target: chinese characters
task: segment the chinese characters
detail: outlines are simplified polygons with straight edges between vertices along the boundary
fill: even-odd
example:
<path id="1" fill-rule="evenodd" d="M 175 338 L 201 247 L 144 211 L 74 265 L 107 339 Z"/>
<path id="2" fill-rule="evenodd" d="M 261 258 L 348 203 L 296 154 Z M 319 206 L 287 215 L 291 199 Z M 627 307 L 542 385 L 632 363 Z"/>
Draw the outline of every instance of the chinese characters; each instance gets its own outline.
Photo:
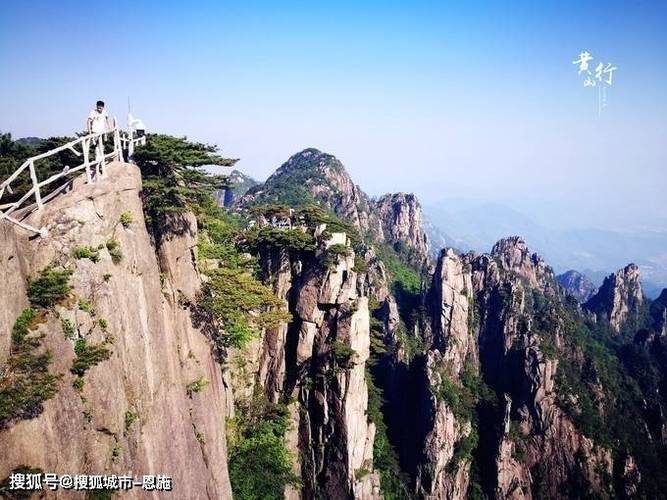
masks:
<path id="1" fill-rule="evenodd" d="M 607 63 L 599 62 L 591 72 L 593 57 L 590 51 L 582 50 L 576 59 L 571 63 L 578 66 L 578 74 L 584 78 L 583 83 L 583 87 L 597 87 L 598 91 L 598 115 L 607 104 L 606 97 L 606 89 L 612 86 L 613 80 L 613 75 L 617 68 L 613 63 Z"/>

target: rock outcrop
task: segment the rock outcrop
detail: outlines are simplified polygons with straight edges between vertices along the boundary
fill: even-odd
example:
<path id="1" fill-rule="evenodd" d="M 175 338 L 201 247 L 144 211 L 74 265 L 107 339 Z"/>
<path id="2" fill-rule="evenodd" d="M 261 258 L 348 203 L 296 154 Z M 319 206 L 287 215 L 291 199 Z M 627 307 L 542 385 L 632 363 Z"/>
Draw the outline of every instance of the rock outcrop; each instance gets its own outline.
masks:
<path id="1" fill-rule="evenodd" d="M 373 469 L 373 452 L 375 424 L 368 419 L 368 391 L 365 366 L 370 354 L 370 320 L 366 282 L 367 276 L 354 270 L 354 252 L 351 247 L 346 255 L 339 255 L 333 265 L 325 266 L 322 262 L 333 241 L 346 241 L 344 233 L 334 233 L 329 240 L 322 240 L 316 252 L 291 252 L 275 247 L 266 247 L 259 252 L 264 281 L 272 283 L 278 296 L 284 299 L 293 316 L 291 323 L 264 332 L 260 340 L 237 352 L 230 353 L 231 357 L 239 356 L 244 359 L 243 370 L 232 370 L 231 377 L 237 398 L 246 396 L 258 386 L 272 401 L 291 400 L 292 429 L 287 440 L 290 450 L 297 459 L 295 471 L 301 479 L 303 498 L 310 498 L 323 495 L 329 498 L 380 498 L 378 473 Z M 299 494 L 290 487 L 287 492 L 287 498 L 298 498 Z"/>
<path id="2" fill-rule="evenodd" d="M 72 270 L 72 299 L 49 312 L 38 330 L 52 356 L 51 370 L 62 375 L 56 396 L 45 402 L 43 412 L 35 418 L 14 422 L 0 432 L 0 477 L 7 477 L 14 468 L 25 465 L 60 474 L 135 474 L 172 475 L 174 493 L 181 498 L 230 498 L 224 420 L 227 392 L 209 340 L 194 324 L 189 309 L 183 306 L 197 294 L 200 284 L 196 261 L 196 222 L 185 219 L 177 223 L 187 230 L 164 241 L 157 253 L 146 230 L 140 196 L 141 178 L 137 167 L 113 162 L 107 168 L 107 175 L 95 184 L 84 184 L 79 177 L 70 192 L 48 203 L 42 211 L 31 216 L 31 223 L 48 228 L 49 238 L 35 240 L 14 225 L 1 224 L 0 264 L 9 286 L 0 287 L 0 300 L 3 304 L 0 326 L 3 363 L 8 351 L 9 333 L 21 310 L 27 306 L 26 279 L 53 262 Z M 86 371 L 81 388 L 73 387 L 74 341 L 99 342 L 109 337 L 111 357 Z M 99 262 L 75 258 L 75 248 L 84 245 L 99 250 Z M 115 264 L 105 246 L 110 239 L 116 240 L 123 258 Z M 161 495 L 136 488 L 126 495 L 133 498 L 156 498 Z M 187 385 L 198 379 L 209 381 L 201 393 L 188 392 Z M 130 212 L 135 220 L 126 228 L 119 223 L 122 212 Z M 70 320 L 75 330 L 67 339 L 60 321 Z M 56 495 L 69 498 L 69 493 L 61 489 Z"/>
<path id="3" fill-rule="evenodd" d="M 414 262 L 419 265 L 429 257 L 429 248 L 428 239 L 422 227 L 422 213 L 420 204 L 414 195 L 401 193 L 386 195 L 376 202 L 372 201 L 352 180 L 342 164 L 336 157 L 313 148 L 308 148 L 292 156 L 263 183 L 252 188 L 236 202 L 236 207 L 247 207 L 254 204 L 273 203 L 281 203 L 293 206 L 316 202 L 321 206 L 332 211 L 345 222 L 353 224 L 363 234 L 368 234 L 375 242 L 402 245 L 404 250 L 413 254 Z"/>
<path id="4" fill-rule="evenodd" d="M 635 264 L 630 264 L 624 268 L 608 276 L 598 291 L 583 307 L 595 314 L 598 318 L 606 320 L 615 331 L 619 332 L 628 321 L 636 322 L 644 300 L 639 274 L 639 267 Z"/>
<path id="5" fill-rule="evenodd" d="M 417 199 L 413 194 L 397 193 L 384 195 L 374 203 L 374 211 L 379 215 L 385 240 L 402 246 L 411 256 L 416 265 L 423 265 L 429 259 L 429 243 L 423 228 L 421 207 Z"/>

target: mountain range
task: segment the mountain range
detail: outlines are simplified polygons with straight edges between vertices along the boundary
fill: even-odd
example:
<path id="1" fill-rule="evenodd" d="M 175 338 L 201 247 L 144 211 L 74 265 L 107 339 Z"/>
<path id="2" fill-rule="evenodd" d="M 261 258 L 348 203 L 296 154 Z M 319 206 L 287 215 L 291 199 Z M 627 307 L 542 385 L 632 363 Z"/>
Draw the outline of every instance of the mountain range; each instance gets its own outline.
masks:
<path id="1" fill-rule="evenodd" d="M 213 152 L 179 138 L 155 134 L 136 153 L 136 165 L 115 162 L 91 185 L 80 177 L 42 209 L 27 216 L 31 225 L 48 228 L 48 239 L 36 240 L 16 225 L 0 224 L 0 269 L 9 285 L 0 289 L 0 374 L 0 493 L 8 492 L 9 475 L 18 471 L 100 474 L 165 472 L 173 476 L 174 492 L 179 498 L 391 499 L 536 498 L 667 498 L 667 289 L 654 301 L 643 294 L 640 266 L 627 262 L 607 275 L 597 289 L 575 272 L 560 276 L 520 235 L 500 238 L 485 252 L 431 248 L 420 203 L 413 194 L 391 193 L 372 199 L 353 181 L 337 157 L 310 147 L 291 156 L 267 180 L 236 192 L 231 200 L 206 188 L 206 177 L 192 164 L 206 164 Z"/>
<path id="2" fill-rule="evenodd" d="M 635 262 L 640 266 L 645 293 L 655 298 L 667 284 L 667 231 L 652 231 L 618 232 L 600 229 L 552 229 L 536 222 L 521 212 L 502 204 L 464 201 L 449 201 L 425 207 L 425 215 L 442 236 L 448 245 L 464 250 L 486 251 L 500 238 L 513 234 L 521 234 L 527 243 L 547 259 L 557 272 L 576 270 L 586 275 L 598 286 L 606 275 L 628 262 Z"/>

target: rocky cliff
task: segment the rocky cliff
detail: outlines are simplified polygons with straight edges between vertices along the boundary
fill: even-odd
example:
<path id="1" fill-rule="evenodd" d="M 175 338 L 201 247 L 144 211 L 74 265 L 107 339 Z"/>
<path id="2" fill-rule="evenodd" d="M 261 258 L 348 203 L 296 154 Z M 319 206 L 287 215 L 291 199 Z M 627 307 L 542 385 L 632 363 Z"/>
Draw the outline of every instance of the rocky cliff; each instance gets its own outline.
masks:
<path id="1" fill-rule="evenodd" d="M 429 257 L 429 242 L 423 228 L 422 211 L 418 199 L 412 194 L 396 193 L 384 195 L 374 203 L 373 211 L 378 214 L 382 226 L 384 239 L 404 248 L 411 254 L 409 258 L 418 266 L 424 266 Z"/>
<path id="2" fill-rule="evenodd" d="M 143 221 L 140 171 L 133 165 L 116 163 L 109 165 L 106 177 L 90 186 L 77 179 L 71 192 L 49 203 L 41 212 L 30 217 L 35 224 L 48 228 L 49 238 L 35 239 L 14 225 L 1 224 L 0 262 L 7 285 L 0 288 L 0 299 L 4 305 L 0 323 L 0 361 L 4 363 L 12 349 L 9 335 L 22 311 L 29 307 L 26 289 L 27 280 L 52 263 L 71 271 L 72 290 L 66 300 L 43 312 L 31 335 L 43 335 L 43 347 L 51 353 L 50 372 L 60 375 L 56 394 L 26 419 L 7 422 L 0 431 L 0 477 L 4 478 L 19 465 L 61 474 L 162 474 L 172 476 L 174 493 L 183 498 L 228 498 L 232 495 L 228 476 L 225 430 L 221 423 L 228 397 L 219 366 L 211 352 L 211 343 L 193 324 L 189 309 L 182 305 L 193 299 L 201 286 L 196 263 L 196 222 L 186 217 L 174 222 L 185 230 L 166 239 L 158 250 L 152 244 Z M 83 372 L 74 364 L 92 351 L 83 347 L 106 345 L 111 354 Z M 187 388 L 195 380 L 207 380 L 207 388 L 196 394 Z M 145 498 L 160 495 L 134 489 L 128 497 Z M 62 489 L 56 496 L 70 497 Z"/>
<path id="3" fill-rule="evenodd" d="M 290 498 L 325 496 L 329 498 L 380 498 L 379 478 L 373 467 L 373 452 L 375 426 L 367 416 L 368 394 L 365 365 L 369 357 L 370 334 L 367 277 L 354 268 L 355 256 L 345 233 L 333 233 L 330 238 L 321 239 L 315 251 L 291 251 L 268 243 L 259 248 L 264 280 L 273 284 L 275 291 L 285 302 L 293 316 L 292 322 L 264 332 L 261 338 L 241 350 L 230 352 L 230 358 L 241 357 L 244 361 L 242 369 L 230 367 L 235 399 L 242 399 L 258 389 L 274 402 L 289 401 L 291 429 L 288 435 L 289 449 L 296 459 L 295 468 L 303 486 L 299 493 L 290 486 L 285 494 Z M 334 244 L 348 248 L 327 265 L 322 265 Z"/>
<path id="4" fill-rule="evenodd" d="M 624 268 L 608 276 L 596 294 L 585 304 L 585 308 L 595 314 L 597 318 L 608 322 L 611 327 L 618 333 L 629 320 L 636 327 L 637 319 L 644 301 L 644 298 L 639 277 L 639 267 L 634 264 L 630 264 Z"/>

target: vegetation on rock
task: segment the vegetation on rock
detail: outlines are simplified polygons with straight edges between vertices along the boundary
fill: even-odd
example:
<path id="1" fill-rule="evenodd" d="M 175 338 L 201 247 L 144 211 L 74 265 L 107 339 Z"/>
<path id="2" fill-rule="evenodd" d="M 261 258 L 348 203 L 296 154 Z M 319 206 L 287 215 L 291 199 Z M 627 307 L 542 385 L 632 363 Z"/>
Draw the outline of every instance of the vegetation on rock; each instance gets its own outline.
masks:
<path id="1" fill-rule="evenodd" d="M 229 454 L 229 472 L 234 498 L 245 500 L 264 499 L 284 499 L 284 490 L 287 485 L 299 486 L 298 478 L 292 473 L 292 465 L 294 458 L 286 448 L 284 436 L 289 427 L 289 412 L 284 404 L 270 404 L 262 394 L 256 394 L 251 399 L 237 403 L 236 416 L 227 420 L 227 434 Z"/>
<path id="2" fill-rule="evenodd" d="M 72 289 L 69 280 L 73 272 L 72 270 L 59 268 L 55 266 L 51 265 L 41 270 L 36 276 L 28 280 L 27 289 L 28 299 L 33 307 L 44 308 L 50 308 L 57 304 L 66 298 Z"/>
<path id="3" fill-rule="evenodd" d="M 98 364 L 103 361 L 107 360 L 111 355 L 111 350 L 106 346 L 110 343 L 106 341 L 98 344 L 89 344 L 87 340 L 83 338 L 80 338 L 75 341 L 74 350 L 76 355 L 71 370 L 71 372 L 82 377 L 89 368 Z"/>
<path id="4" fill-rule="evenodd" d="M 23 311 L 17 320 L 11 333 L 11 348 L 6 368 L 0 377 L 0 429 L 15 419 L 38 417 L 43 408 L 42 403 L 56 394 L 60 375 L 51 374 L 48 370 L 51 358 L 50 352 L 40 350 L 42 340 L 45 335 L 35 335 L 31 333 L 44 318 L 45 313 L 29 308 Z"/>

